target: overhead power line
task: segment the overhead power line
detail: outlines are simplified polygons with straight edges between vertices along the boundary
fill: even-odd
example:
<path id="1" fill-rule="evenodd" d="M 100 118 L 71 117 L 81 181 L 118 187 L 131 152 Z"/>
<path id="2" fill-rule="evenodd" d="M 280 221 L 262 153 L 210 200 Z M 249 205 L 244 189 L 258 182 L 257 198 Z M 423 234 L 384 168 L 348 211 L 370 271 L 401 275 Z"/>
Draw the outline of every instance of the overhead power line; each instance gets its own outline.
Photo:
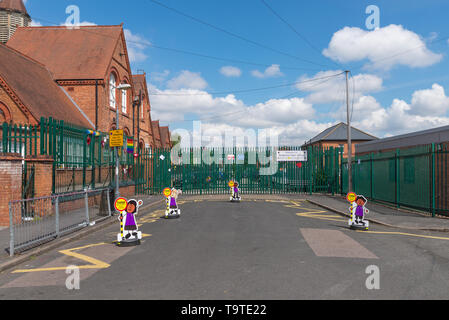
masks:
<path id="1" fill-rule="evenodd" d="M 312 82 L 325 79 L 333 78 L 338 76 L 344 73 L 344 72 L 339 73 L 327 76 L 315 78 L 294 82 L 272 86 L 257 88 L 237 90 L 227 91 L 208 92 L 202 93 L 149 93 L 150 96 L 188 96 L 209 95 L 231 94 L 234 93 L 242 93 L 258 91 L 262 91 L 266 90 L 279 88 L 284 87 Z"/>
<path id="2" fill-rule="evenodd" d="M 224 117 L 233 116 L 237 116 L 248 111 L 247 109 L 243 109 L 243 110 L 226 113 L 219 114 L 210 116 L 211 117 L 204 117 L 199 119 L 191 120 L 187 120 L 167 121 L 170 122 L 183 122 L 204 121 L 208 121 L 221 118 Z M 309 89 L 330 81 L 331 79 L 341 75 L 345 73 L 343 72 L 336 75 L 325 77 L 318 79 L 318 78 L 314 80 L 318 80 L 323 79 L 325 80 L 320 82 L 316 83 L 308 88 L 306 89 Z M 284 99 L 288 98 L 298 93 L 299 91 L 297 88 L 296 90 L 289 94 L 272 100 L 277 100 Z M 266 104 L 266 106 L 268 106 L 273 104 L 277 101 L 271 101 Z"/>
<path id="3" fill-rule="evenodd" d="M 243 60 L 223 57 L 220 57 L 207 54 L 184 50 L 183 49 L 173 48 L 157 45 L 151 42 L 147 41 L 139 41 L 126 39 L 126 42 L 130 44 L 135 44 L 141 46 L 149 47 L 161 50 L 169 51 L 174 52 L 180 54 L 184 54 L 214 60 L 227 62 L 239 64 L 256 66 L 261 67 L 269 67 L 273 65 L 271 64 L 258 63 L 256 62 Z M 112 36 L 111 36 L 85 28 L 90 26 L 85 26 L 75 30 L 79 30 L 83 32 L 93 34 L 104 37 L 116 39 Z M 309 68 L 289 66 L 282 66 L 283 69 L 292 70 L 315 71 L 321 71 L 322 69 L 313 68 Z M 40 18 L 36 18 L 36 20 L 44 22 L 50 24 L 50 26 L 60 26 L 60 24 Z M 42 41 L 38 39 L 33 40 L 29 40 L 30 41 Z M 94 25 L 90 27 L 95 27 Z"/>
<path id="4" fill-rule="evenodd" d="M 212 24 L 190 15 L 174 8 L 168 6 L 158 1 L 154 0 L 148 0 L 155 4 L 165 8 L 189 19 L 226 34 L 233 37 L 252 44 L 270 51 L 292 58 L 301 61 L 323 67 L 329 67 L 326 65 L 321 64 L 305 59 L 301 58 L 297 56 L 284 52 L 261 43 L 252 40 L 245 37 Z"/>
<path id="5" fill-rule="evenodd" d="M 295 28 L 285 19 L 279 14 L 264 0 L 260 0 L 264 6 L 266 6 L 272 13 L 274 15 L 285 24 L 301 39 L 305 42 L 315 51 L 321 56 L 322 54 L 321 50 L 320 50 L 316 47 L 304 36 Z M 342 67 L 340 64 L 332 60 L 331 60 L 334 64 L 340 67 Z"/>

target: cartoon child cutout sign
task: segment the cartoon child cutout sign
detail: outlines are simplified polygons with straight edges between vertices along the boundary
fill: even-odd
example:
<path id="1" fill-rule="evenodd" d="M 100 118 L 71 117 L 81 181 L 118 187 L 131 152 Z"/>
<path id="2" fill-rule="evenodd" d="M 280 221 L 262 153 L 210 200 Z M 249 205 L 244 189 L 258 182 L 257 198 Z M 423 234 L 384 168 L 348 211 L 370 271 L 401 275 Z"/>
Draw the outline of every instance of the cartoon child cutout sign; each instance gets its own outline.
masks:
<path id="1" fill-rule="evenodd" d="M 349 221 L 349 225 L 354 228 L 360 228 L 368 230 L 369 224 L 369 222 L 364 219 L 366 214 L 370 212 L 369 211 L 365 206 L 367 202 L 367 199 L 362 195 L 357 195 L 350 209 L 351 210 L 352 216 L 350 220 Z"/>
<path id="2" fill-rule="evenodd" d="M 141 199 L 138 203 L 136 200 L 129 200 L 126 209 L 125 228 L 124 228 L 127 233 L 124 239 L 128 239 L 132 236 L 137 237 L 138 233 L 137 234 L 138 228 L 135 217 L 136 213 L 137 215 L 138 208 L 143 204 L 142 200 Z"/>
<path id="3" fill-rule="evenodd" d="M 119 220 L 121 224 L 121 231 L 117 237 L 118 243 L 116 244 L 120 245 L 124 243 L 134 243 L 138 244 L 142 236 L 140 231 L 138 231 L 138 227 L 135 216 L 137 215 L 139 207 L 143 206 L 143 201 L 141 200 L 137 201 L 137 200 L 132 199 L 118 207 L 120 210 Z M 126 199 L 122 198 L 122 202 Z M 123 211 L 122 209 L 126 205 Z"/>
<path id="4" fill-rule="evenodd" d="M 238 186 L 239 186 L 238 182 L 234 181 L 230 181 L 229 184 L 230 189 L 231 187 L 231 191 L 232 195 L 230 199 L 231 202 L 238 201 L 236 202 L 241 201 L 241 197 L 239 195 L 239 190 Z"/>
<path id="5" fill-rule="evenodd" d="M 178 208 L 177 199 L 180 194 L 182 194 L 182 190 L 180 190 L 173 188 L 171 189 L 167 188 L 164 190 L 164 194 L 167 198 L 166 197 L 167 206 L 165 216 L 167 218 L 179 218 L 182 211 Z"/>

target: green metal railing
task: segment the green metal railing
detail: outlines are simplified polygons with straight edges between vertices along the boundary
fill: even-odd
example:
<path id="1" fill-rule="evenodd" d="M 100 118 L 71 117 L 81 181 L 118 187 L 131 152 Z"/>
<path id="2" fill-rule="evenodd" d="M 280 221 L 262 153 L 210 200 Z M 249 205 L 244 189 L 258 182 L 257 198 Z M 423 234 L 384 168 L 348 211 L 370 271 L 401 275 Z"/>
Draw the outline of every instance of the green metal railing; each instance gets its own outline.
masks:
<path id="1" fill-rule="evenodd" d="M 84 128 L 50 118 L 41 118 L 39 125 L 34 126 L 3 123 L 1 127 L 0 152 L 18 153 L 25 157 L 43 155 L 53 158 L 52 185 L 52 193 L 56 194 L 81 191 L 87 188 L 95 189 L 113 186 L 114 180 L 115 154 L 107 141 L 108 133 L 102 133 L 92 134 L 92 132 Z M 120 152 L 120 180 L 121 186 L 134 185 L 136 179 L 134 168 L 135 162 L 134 155 L 126 152 L 126 140 L 133 137 L 124 136 L 124 147 Z M 34 183 L 34 178 L 27 168 L 28 162 L 24 161 L 23 191 L 27 194 L 35 188 L 30 184 Z"/>
<path id="2" fill-rule="evenodd" d="M 229 193 L 228 181 L 233 180 L 238 181 L 242 194 L 261 193 L 306 193 L 323 192 L 332 194 L 341 192 L 340 176 L 341 148 L 308 148 L 308 161 L 300 163 L 294 162 L 276 162 L 276 150 L 301 150 L 297 147 L 267 148 L 247 148 L 199 148 L 179 149 L 171 160 L 171 150 L 165 149 L 148 149 L 139 158 L 136 164 L 138 177 L 136 181 L 138 193 L 160 194 L 164 188 L 171 187 L 181 188 L 186 194 L 225 194 Z"/>
<path id="3" fill-rule="evenodd" d="M 404 206 L 429 211 L 433 215 L 438 214 L 449 215 L 447 182 L 448 174 L 447 170 L 448 146 L 445 142 L 444 144 L 432 144 L 378 153 L 372 153 L 361 156 L 354 156 L 352 178 L 353 184 L 351 189 L 358 194 L 362 194 L 371 199 L 393 204 L 399 207 Z M 347 161 L 345 158 L 342 163 L 343 182 L 342 187 L 342 193 L 346 193 L 348 189 L 347 182 Z"/>

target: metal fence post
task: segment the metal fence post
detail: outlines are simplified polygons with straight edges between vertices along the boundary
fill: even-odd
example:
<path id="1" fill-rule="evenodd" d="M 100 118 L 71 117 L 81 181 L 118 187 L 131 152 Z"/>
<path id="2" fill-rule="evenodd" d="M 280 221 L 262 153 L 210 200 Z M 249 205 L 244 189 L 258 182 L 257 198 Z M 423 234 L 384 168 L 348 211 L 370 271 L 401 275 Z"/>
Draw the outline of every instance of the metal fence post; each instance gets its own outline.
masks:
<path id="1" fill-rule="evenodd" d="M 59 196 L 56 197 L 55 208 L 55 223 L 56 237 L 59 237 L 59 230 L 60 232 L 59 225 Z"/>
<path id="2" fill-rule="evenodd" d="M 431 202 L 432 210 L 432 217 L 435 217 L 436 196 L 436 192 L 435 171 L 435 143 L 432 143 L 431 149 L 432 155 L 432 179 L 431 177 L 432 185 L 432 204 Z"/>
<path id="3" fill-rule="evenodd" d="M 12 207 L 11 203 L 9 203 L 9 210 L 10 228 L 10 255 L 11 257 L 14 256 L 14 222 L 13 218 Z"/>
<path id="4" fill-rule="evenodd" d="M 111 218 L 112 214 L 111 210 L 110 195 L 110 191 L 111 190 L 107 189 L 107 199 L 108 207 L 109 215 Z"/>
<path id="5" fill-rule="evenodd" d="M 86 217 L 86 222 L 88 226 L 90 222 L 89 219 L 89 215 L 88 198 L 88 192 L 89 191 L 85 190 L 85 201 Z"/>
<path id="6" fill-rule="evenodd" d="M 396 178 L 395 176 L 396 184 L 396 204 L 398 209 L 400 206 L 400 151 L 401 150 L 397 149 L 395 155 L 395 160 L 396 166 L 395 164 L 396 170 Z"/>

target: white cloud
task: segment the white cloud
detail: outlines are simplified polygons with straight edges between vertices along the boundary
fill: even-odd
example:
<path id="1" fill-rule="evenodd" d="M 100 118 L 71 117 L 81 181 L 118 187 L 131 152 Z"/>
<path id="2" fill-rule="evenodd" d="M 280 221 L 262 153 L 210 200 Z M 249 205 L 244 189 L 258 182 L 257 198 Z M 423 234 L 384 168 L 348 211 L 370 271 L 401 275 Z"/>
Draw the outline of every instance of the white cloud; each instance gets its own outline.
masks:
<path id="1" fill-rule="evenodd" d="M 427 48 L 424 40 L 417 34 L 411 31 L 405 29 L 400 25 L 392 25 L 394 24 L 371 31 L 367 31 L 356 27 L 346 27 L 336 32 L 333 36 L 327 48 L 322 51 L 324 55 L 336 61 L 344 63 L 360 61 L 367 59 L 371 62 L 366 67 L 377 69 L 389 70 L 396 65 L 402 65 L 414 68 L 431 66 L 441 61 L 444 55 L 434 53 Z"/>
<path id="2" fill-rule="evenodd" d="M 443 87 L 437 84 L 433 84 L 432 89 L 420 90 L 413 93 L 410 109 L 410 112 L 416 114 L 426 116 L 438 116 L 445 115 L 449 109 L 449 97 L 445 96 L 445 91 Z"/>
<path id="3" fill-rule="evenodd" d="M 205 89 L 209 84 L 202 78 L 200 73 L 195 73 L 187 70 L 183 70 L 178 76 L 171 79 L 167 82 L 167 88 L 176 90 L 177 89 L 196 89 L 200 90 Z"/>
<path id="4" fill-rule="evenodd" d="M 43 25 L 39 22 L 35 20 L 32 20 L 30 24 L 31 27 L 39 27 Z"/>
<path id="5" fill-rule="evenodd" d="M 250 73 L 255 77 L 260 78 L 264 78 L 279 77 L 283 76 L 283 74 L 280 70 L 280 65 L 276 64 L 273 64 L 265 69 L 264 72 L 260 72 L 259 70 L 255 70 Z"/>
<path id="6" fill-rule="evenodd" d="M 214 97 L 204 91 L 191 89 L 171 90 L 161 90 L 149 84 L 151 92 L 156 93 L 152 98 L 152 109 L 158 119 L 165 121 L 184 120 L 184 114 L 196 114 L 198 118 L 205 119 L 216 124 L 223 123 L 236 125 L 242 127 L 248 128 L 252 127 L 259 128 L 265 128 L 277 125 L 285 125 L 293 123 L 299 119 L 312 119 L 315 115 L 315 111 L 310 103 L 305 102 L 303 98 L 277 99 L 271 99 L 263 103 L 259 103 L 254 105 L 246 105 L 243 101 L 238 99 L 233 95 L 228 95 L 224 97 Z"/>
<path id="7" fill-rule="evenodd" d="M 133 34 L 129 29 L 124 29 L 125 39 L 126 39 L 129 58 L 131 63 L 136 62 L 141 62 L 146 60 L 147 56 L 144 52 L 145 49 L 150 45 L 151 45 L 151 42 L 138 35 Z"/>
<path id="8" fill-rule="evenodd" d="M 224 66 L 220 69 L 220 73 L 225 76 L 228 77 L 240 77 L 242 73 L 242 72 L 239 68 L 232 66 Z"/>
<path id="9" fill-rule="evenodd" d="M 343 72 L 340 70 L 331 70 L 320 72 L 311 77 L 303 76 L 296 81 L 301 83 L 296 84 L 296 88 L 304 92 L 311 92 L 306 98 L 307 102 L 315 104 L 327 103 L 344 101 L 346 94 L 346 87 L 344 75 L 336 77 L 330 77 Z M 355 100 L 365 94 L 380 91 L 383 87 L 383 81 L 380 77 L 370 74 L 356 74 L 349 82 L 350 98 Z M 321 79 L 323 80 L 311 81 L 314 79 Z"/>
<path id="10" fill-rule="evenodd" d="M 83 21 L 75 24 L 69 24 L 66 22 L 60 24 L 60 26 L 72 27 L 72 28 L 76 27 L 85 26 L 97 26 L 97 24 L 92 22 L 87 21 Z"/>
<path id="11" fill-rule="evenodd" d="M 150 81 L 154 81 L 160 83 L 165 81 L 168 76 L 169 76 L 170 72 L 169 70 L 165 70 L 162 72 L 152 72 L 150 75 Z"/>
<path id="12" fill-rule="evenodd" d="M 353 119 L 353 125 L 358 128 L 380 137 L 384 137 L 412 132 L 419 131 L 441 126 L 449 125 L 449 118 L 446 114 L 436 115 L 432 113 L 428 113 L 424 115 L 415 114 L 413 110 L 418 100 L 412 99 L 412 103 L 410 104 L 403 100 L 395 98 L 388 108 L 383 108 L 372 96 L 363 96 L 354 104 Z M 425 96 L 421 96 L 422 91 L 427 90 L 415 91 L 412 97 L 419 96 L 425 100 Z M 421 100 L 420 103 L 430 103 L 430 101 Z M 431 94 L 430 99 L 435 98 Z M 340 114 L 344 114 L 342 109 Z"/>

